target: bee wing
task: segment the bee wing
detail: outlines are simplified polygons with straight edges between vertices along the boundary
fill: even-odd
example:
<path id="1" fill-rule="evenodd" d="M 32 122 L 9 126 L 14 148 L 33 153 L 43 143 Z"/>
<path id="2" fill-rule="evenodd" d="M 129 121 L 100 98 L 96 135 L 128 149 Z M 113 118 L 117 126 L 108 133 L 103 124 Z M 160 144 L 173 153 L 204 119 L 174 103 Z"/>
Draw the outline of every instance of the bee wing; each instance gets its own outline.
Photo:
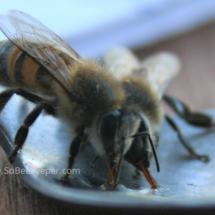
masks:
<path id="1" fill-rule="evenodd" d="M 180 60 L 179 59 L 175 54 L 168 52 L 160 52 L 147 58 L 141 62 L 139 71 L 136 71 L 138 77 L 144 77 L 150 83 L 153 90 L 158 96 L 159 101 L 161 99 L 166 89 L 175 77 L 179 74 L 181 66 Z"/>
<path id="2" fill-rule="evenodd" d="M 71 80 L 69 74 L 68 67 L 74 60 L 81 63 L 81 57 L 64 41 L 58 36 L 45 26 L 41 23 L 29 15 L 25 13 L 14 10 L 10 10 L 7 15 L 0 15 L 0 28 L 2 31 L 17 47 L 26 52 L 38 62 L 48 69 L 48 70 L 64 87 L 68 87 Z"/>
<path id="3" fill-rule="evenodd" d="M 136 56 L 129 50 L 123 47 L 119 47 L 108 50 L 106 53 L 105 53 L 103 58 L 105 66 L 109 73 L 111 73 L 115 78 L 120 80 L 121 79 L 124 77 L 126 77 L 132 75 L 134 70 L 135 70 L 139 69 L 140 65 L 140 63 Z"/>
<path id="4" fill-rule="evenodd" d="M 180 62 L 177 56 L 171 53 L 167 52 L 162 52 L 149 57 L 144 60 L 141 63 L 134 54 L 129 50 L 125 48 L 119 47 L 120 48 L 115 48 L 108 51 L 104 56 L 104 62 L 108 71 L 117 79 L 120 80 L 125 77 L 134 76 L 147 82 L 151 84 L 151 88 L 157 96 L 158 100 L 161 99 L 166 89 L 172 80 L 176 77 L 180 70 Z"/>

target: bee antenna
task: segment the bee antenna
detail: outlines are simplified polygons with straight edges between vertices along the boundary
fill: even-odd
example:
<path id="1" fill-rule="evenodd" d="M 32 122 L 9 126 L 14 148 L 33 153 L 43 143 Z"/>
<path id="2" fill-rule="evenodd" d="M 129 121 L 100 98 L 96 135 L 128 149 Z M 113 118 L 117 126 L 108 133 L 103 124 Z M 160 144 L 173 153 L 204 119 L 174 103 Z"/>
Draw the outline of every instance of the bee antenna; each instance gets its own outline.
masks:
<path id="1" fill-rule="evenodd" d="M 148 136 L 149 141 L 152 149 L 155 160 L 155 161 L 157 168 L 157 172 L 161 171 L 160 170 L 159 162 L 157 156 L 155 148 L 152 140 L 150 134 L 146 131 L 142 132 L 140 132 L 130 137 L 132 137 L 133 138 L 141 136 Z"/>
<path id="2" fill-rule="evenodd" d="M 100 155 L 97 155 L 92 162 L 90 166 L 92 168 L 93 168 L 96 161 L 98 160 L 99 156 Z"/>

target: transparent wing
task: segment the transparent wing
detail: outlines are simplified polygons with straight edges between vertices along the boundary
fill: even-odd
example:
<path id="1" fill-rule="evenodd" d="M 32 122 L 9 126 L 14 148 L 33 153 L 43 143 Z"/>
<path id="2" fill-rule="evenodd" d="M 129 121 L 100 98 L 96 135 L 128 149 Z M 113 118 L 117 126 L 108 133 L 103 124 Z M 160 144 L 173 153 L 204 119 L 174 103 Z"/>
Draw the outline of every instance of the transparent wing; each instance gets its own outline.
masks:
<path id="1" fill-rule="evenodd" d="M 140 66 L 140 70 L 136 72 L 138 76 L 144 76 L 149 83 L 151 83 L 151 86 L 154 91 L 158 96 L 158 99 L 161 99 L 166 89 L 175 77 L 179 74 L 181 66 L 179 58 L 174 54 L 169 52 L 160 52 L 148 58 L 141 62 Z"/>
<path id="2" fill-rule="evenodd" d="M 22 50 L 26 52 L 38 62 L 48 69 L 49 72 L 62 84 L 66 87 L 68 87 L 70 83 L 70 77 L 68 67 L 74 60 L 80 63 L 82 58 L 65 42 L 58 36 L 45 26 L 35 19 L 29 15 L 25 13 L 14 10 L 10 10 L 7 15 L 0 15 L 0 28 L 5 35 L 18 47 Z"/>
<path id="3" fill-rule="evenodd" d="M 144 59 L 141 63 L 137 58 L 131 51 L 125 48 L 119 47 L 118 48 L 114 48 L 106 52 L 104 56 L 104 62 L 108 71 L 116 78 L 119 80 L 123 79 L 125 77 L 134 76 L 144 81 L 150 83 L 152 89 L 157 96 L 160 101 L 166 89 L 172 80 L 176 77 L 180 70 L 180 62 L 177 56 L 171 53 L 167 52 L 162 52 L 149 57 L 150 58 Z"/>
<path id="4" fill-rule="evenodd" d="M 116 47 L 118 48 L 113 48 L 107 51 L 104 55 L 103 59 L 106 67 L 109 73 L 111 73 L 115 78 L 120 80 L 121 79 L 124 77 L 126 77 L 133 74 L 133 70 L 135 70 L 139 69 L 140 65 L 140 63 L 138 59 L 134 55 L 131 51 L 123 47 Z"/>

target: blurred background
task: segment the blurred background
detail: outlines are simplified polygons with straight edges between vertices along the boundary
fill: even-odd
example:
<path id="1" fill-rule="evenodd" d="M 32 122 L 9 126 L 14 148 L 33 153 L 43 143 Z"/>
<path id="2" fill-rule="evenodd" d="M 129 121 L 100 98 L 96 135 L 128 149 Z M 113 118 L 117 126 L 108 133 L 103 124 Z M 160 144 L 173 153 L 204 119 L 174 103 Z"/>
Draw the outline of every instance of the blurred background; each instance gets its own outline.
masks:
<path id="1" fill-rule="evenodd" d="M 20 1 L 8 0 L 1 3 L 0 14 L 4 14 L 10 9 L 14 9 L 26 12 L 40 21 L 69 43 L 70 45 L 84 57 L 99 57 L 110 47 L 121 44 L 133 48 L 137 48 L 150 45 L 156 42 L 190 30 L 209 22 L 215 19 L 215 1 L 211 0 L 131 0 L 127 1 L 121 0 L 100 0 L 90 1 L 84 0 L 80 1 L 70 0 L 40 0 L 34 1 L 24 0 Z M 0 40 L 5 39 L 1 33 Z"/>

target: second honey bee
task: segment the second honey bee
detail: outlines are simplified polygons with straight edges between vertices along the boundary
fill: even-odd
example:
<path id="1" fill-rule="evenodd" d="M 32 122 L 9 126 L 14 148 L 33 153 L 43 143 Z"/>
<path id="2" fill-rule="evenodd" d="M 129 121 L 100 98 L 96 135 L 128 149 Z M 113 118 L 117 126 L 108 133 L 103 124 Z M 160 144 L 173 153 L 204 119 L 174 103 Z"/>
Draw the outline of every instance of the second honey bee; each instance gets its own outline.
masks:
<path id="1" fill-rule="evenodd" d="M 0 28 L 9 40 L 0 42 L 0 83 L 8 88 L 0 94 L 0 112 L 14 93 L 36 104 L 35 108 L 24 120 L 16 135 L 14 143 L 15 147 L 9 157 L 10 163 L 14 160 L 18 152 L 22 147 L 28 134 L 29 128 L 43 111 L 64 121 L 71 130 L 75 130 L 76 136 L 71 142 L 68 159 L 68 169 L 71 169 L 82 142 L 87 139 L 95 149 L 99 156 L 105 156 L 109 166 L 109 175 L 103 187 L 111 185 L 113 189 L 117 187 L 122 159 L 126 160 L 142 171 L 153 189 L 158 186 L 147 170 L 150 163 L 149 159 L 153 155 L 159 172 L 159 165 L 155 149 L 158 142 L 158 131 L 163 116 L 160 106 L 160 101 L 169 82 L 178 74 L 180 66 L 179 60 L 175 55 L 168 53 L 160 53 L 146 60 L 141 64 L 128 50 L 121 48 L 108 52 L 104 58 L 106 68 L 93 61 L 84 59 L 59 37 L 46 27 L 31 16 L 19 11 L 11 11 L 7 15 L 0 16 Z M 185 112 L 191 114 L 188 116 L 196 116 L 182 103 L 165 95 L 165 99 L 178 113 L 182 117 Z M 212 123 L 210 118 L 202 114 L 198 114 L 200 120 L 193 119 L 192 124 L 201 126 L 205 123 L 205 127 L 210 127 Z M 180 132 L 173 121 L 167 116 L 168 123 L 178 132 L 180 138 Z M 68 183 L 69 174 L 62 176 L 62 183 Z M 199 158 L 207 158 L 207 156 L 200 156 L 192 150 L 190 152 Z M 189 122 L 190 117 L 183 117 Z"/>

